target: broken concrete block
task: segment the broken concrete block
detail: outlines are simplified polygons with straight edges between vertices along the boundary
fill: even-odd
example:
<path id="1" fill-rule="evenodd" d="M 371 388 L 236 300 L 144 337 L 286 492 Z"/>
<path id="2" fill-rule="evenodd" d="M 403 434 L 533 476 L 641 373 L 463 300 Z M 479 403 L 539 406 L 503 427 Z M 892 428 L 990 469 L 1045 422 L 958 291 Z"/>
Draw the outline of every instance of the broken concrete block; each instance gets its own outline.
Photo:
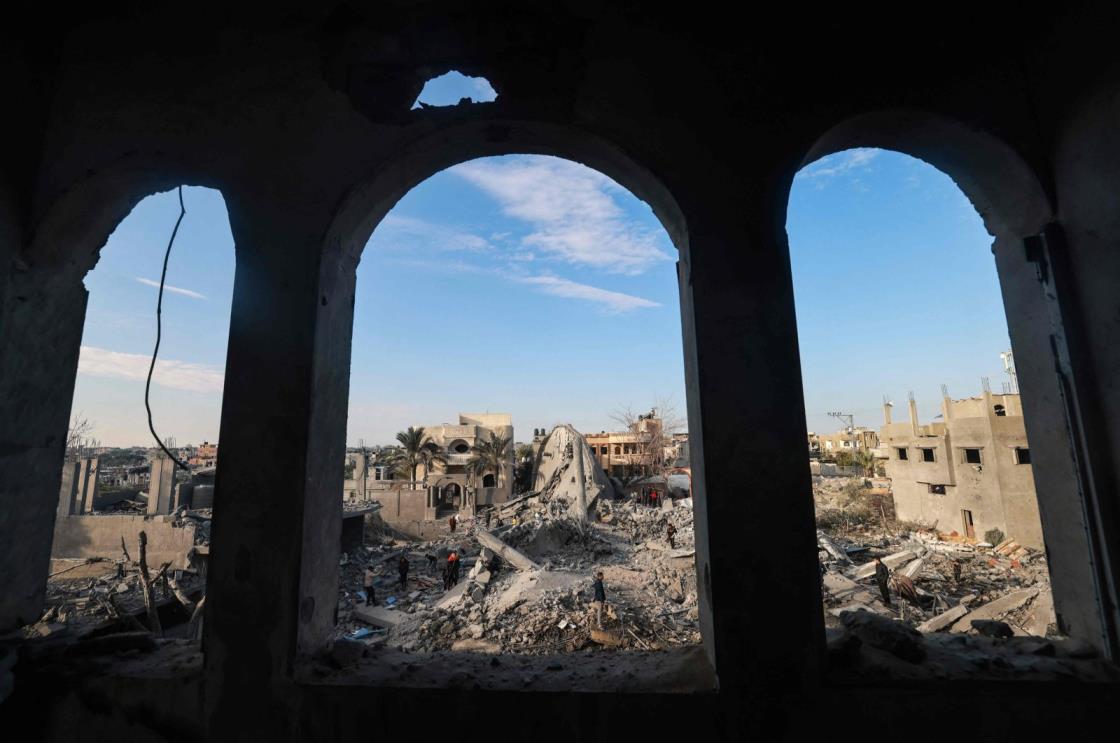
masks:
<path id="1" fill-rule="evenodd" d="M 619 633 L 598 629 L 591 629 L 590 634 L 590 639 L 594 642 L 600 645 L 612 647 L 616 647 L 621 645 L 621 637 Z"/>
<path id="2" fill-rule="evenodd" d="M 491 574 L 488 570 L 484 570 L 479 572 L 475 577 L 476 582 L 484 586 L 488 584 L 491 579 Z"/>
<path id="3" fill-rule="evenodd" d="M 471 599 L 477 603 L 481 603 L 485 597 L 484 589 L 480 586 L 476 585 L 471 587 L 470 591 L 470 595 Z"/>
<path id="4" fill-rule="evenodd" d="M 468 634 L 471 639 L 479 639 L 483 637 L 484 633 L 484 629 L 482 623 L 476 623 L 468 626 Z"/>
<path id="5" fill-rule="evenodd" d="M 496 553 L 519 570 L 539 570 L 541 566 L 520 552 L 508 545 L 497 537 L 483 529 L 477 529 L 476 536 L 480 544 Z"/>
<path id="6" fill-rule="evenodd" d="M 462 652 L 474 652 L 492 654 L 498 654 L 501 650 L 501 646 L 497 642 L 471 638 L 456 640 L 451 646 L 451 651 Z"/>
<path id="7" fill-rule="evenodd" d="M 1040 592 L 1041 586 L 1035 586 L 1030 588 L 1010 593 L 979 607 L 965 615 L 954 624 L 951 629 L 952 632 L 966 632 L 972 628 L 971 621 L 976 620 L 993 619 L 1001 616 L 1021 606 Z"/>
<path id="8" fill-rule="evenodd" d="M 398 612 L 380 607 L 372 606 L 358 606 L 354 608 L 354 613 L 359 620 L 378 627 L 383 627 L 389 629 L 396 627 L 402 620 L 402 615 Z"/>
<path id="9" fill-rule="evenodd" d="M 881 560 L 889 569 L 894 569 L 915 559 L 917 556 L 913 551 L 908 550 L 890 555 Z M 858 567 L 852 575 L 857 580 L 868 578 L 874 575 L 875 571 L 875 562 L 871 561 Z"/>
<path id="10" fill-rule="evenodd" d="M 925 658 L 926 652 L 921 634 L 908 626 L 865 610 L 851 612 L 844 612 L 839 618 L 847 630 L 857 636 L 867 645 L 883 650 L 911 663 L 917 663 Z"/>
<path id="11" fill-rule="evenodd" d="M 966 614 L 968 613 L 968 607 L 962 604 L 951 608 L 944 612 L 924 622 L 917 627 L 918 632 L 927 633 L 937 632 L 949 626 Z"/>

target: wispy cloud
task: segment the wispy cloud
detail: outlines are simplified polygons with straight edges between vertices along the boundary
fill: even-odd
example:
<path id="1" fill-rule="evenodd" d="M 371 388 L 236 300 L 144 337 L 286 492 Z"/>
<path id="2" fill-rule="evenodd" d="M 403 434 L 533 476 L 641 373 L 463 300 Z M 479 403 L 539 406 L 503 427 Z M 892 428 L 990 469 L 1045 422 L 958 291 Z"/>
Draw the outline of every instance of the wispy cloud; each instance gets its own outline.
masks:
<path id="1" fill-rule="evenodd" d="M 165 291 L 170 292 L 197 299 L 204 300 L 208 298 L 204 295 L 192 290 L 165 284 L 164 287 Z M 159 288 L 159 282 L 146 278 L 136 276 L 135 280 L 142 284 L 153 287 Z"/>
<path id="2" fill-rule="evenodd" d="M 819 181 L 818 183 L 843 175 L 867 168 L 881 151 L 869 148 L 858 148 L 827 156 L 811 164 L 797 173 L 796 178 Z"/>
<path id="3" fill-rule="evenodd" d="M 549 275 L 539 275 L 537 276 L 508 276 L 514 281 L 538 287 L 543 292 L 551 295 L 597 303 L 613 313 L 622 313 L 641 308 L 658 307 L 660 303 L 631 295 L 607 290 Z"/>
<path id="4" fill-rule="evenodd" d="M 390 214 L 382 220 L 374 234 L 374 243 L 380 247 L 396 249 L 415 249 L 447 251 L 488 252 L 492 249 L 490 243 L 484 238 L 465 231 L 416 218 Z"/>
<path id="5" fill-rule="evenodd" d="M 224 374 L 222 369 L 211 365 L 168 359 L 159 359 L 156 364 L 153 376 L 153 383 L 169 388 L 195 392 L 222 393 Z M 146 379 L 151 356 L 119 352 L 97 347 L 82 345 L 80 349 L 78 372 L 92 376 L 141 381 Z"/>
<path id="6" fill-rule="evenodd" d="M 498 201 L 505 215 L 530 223 L 532 231 L 522 239 L 522 245 L 569 263 L 594 267 L 613 272 L 638 274 L 671 257 L 658 246 L 662 236 L 659 230 L 646 227 L 629 218 L 613 198 L 615 194 L 625 193 L 622 188 L 605 176 L 584 166 L 557 158 L 536 156 L 473 161 L 453 167 L 449 171 L 478 187 Z"/>

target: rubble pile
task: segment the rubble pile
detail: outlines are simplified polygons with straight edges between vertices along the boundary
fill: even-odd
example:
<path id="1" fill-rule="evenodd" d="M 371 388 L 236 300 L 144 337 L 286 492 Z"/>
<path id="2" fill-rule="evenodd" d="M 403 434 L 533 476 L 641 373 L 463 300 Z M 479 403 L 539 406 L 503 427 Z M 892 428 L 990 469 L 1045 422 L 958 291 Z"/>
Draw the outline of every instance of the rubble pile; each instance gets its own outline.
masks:
<path id="1" fill-rule="evenodd" d="M 52 559 L 53 574 L 48 578 L 45 610 L 39 621 L 23 628 L 25 637 L 44 637 L 64 634 L 79 639 L 124 628 L 136 628 L 136 623 L 144 620 L 145 610 L 138 565 L 124 560 L 114 561 L 102 558 Z M 172 588 L 172 584 L 191 600 L 197 600 L 204 591 L 204 579 L 192 570 L 167 570 L 168 581 L 156 581 L 156 603 L 160 608 L 179 602 Z"/>
<path id="2" fill-rule="evenodd" d="M 345 556 L 340 567 L 343 589 L 340 595 L 337 638 L 414 652 L 459 651 L 548 655 L 592 648 L 655 651 L 700 643 L 695 574 L 691 501 L 657 507 L 611 501 L 597 495 L 589 510 L 596 518 L 582 523 L 555 491 L 526 494 L 494 509 L 491 531 L 484 516 L 463 520 L 457 531 L 443 530 L 437 539 L 423 542 L 389 539 L 363 548 L 363 555 Z M 445 591 L 441 572 L 452 549 L 460 556 L 462 576 L 457 584 Z M 607 598 L 601 626 L 592 604 L 594 575 L 602 570 Z M 374 605 L 366 607 L 361 575 L 369 564 L 375 565 Z M 407 585 L 401 590 L 396 565 L 403 553 L 411 564 Z M 671 523 L 676 529 L 674 550 L 667 545 L 666 528 Z"/>
<path id="3" fill-rule="evenodd" d="M 993 629 L 988 625 L 973 626 L 973 622 L 997 622 L 1007 626 L 1006 632 L 1014 636 L 1055 636 L 1056 628 L 1049 576 L 1043 553 L 1025 548 L 1009 539 L 997 545 L 974 543 L 913 525 L 871 520 L 848 521 L 834 518 L 817 520 L 826 626 L 838 629 L 846 612 L 862 610 L 888 618 L 924 633 L 939 632 L 979 634 Z M 818 502 L 824 511 L 843 509 L 845 486 L 821 481 Z M 874 559 L 879 557 L 891 572 L 888 587 L 891 603 L 884 602 L 874 578 Z M 847 504 L 857 510 L 862 506 L 848 497 Z"/>
<path id="4" fill-rule="evenodd" d="M 553 429 L 543 443 L 537 458 L 532 486 L 544 502 L 554 503 L 566 510 L 570 517 L 582 522 L 586 520 L 588 512 L 600 497 L 610 497 L 613 493 L 613 487 L 592 453 L 583 436 L 570 425 L 560 425 Z"/>

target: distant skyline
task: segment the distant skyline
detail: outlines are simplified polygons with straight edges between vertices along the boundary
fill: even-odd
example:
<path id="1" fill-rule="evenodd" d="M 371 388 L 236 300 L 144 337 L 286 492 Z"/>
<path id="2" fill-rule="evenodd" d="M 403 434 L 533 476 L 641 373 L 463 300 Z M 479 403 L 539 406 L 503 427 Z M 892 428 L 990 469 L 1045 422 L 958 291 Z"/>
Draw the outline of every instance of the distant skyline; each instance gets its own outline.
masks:
<path id="1" fill-rule="evenodd" d="M 581 165 L 549 156 L 509 156 L 470 161 L 438 173 L 408 193 L 374 231 L 358 269 L 347 443 L 385 444 L 403 427 L 453 422 L 460 412 L 510 412 L 518 439 L 525 440 L 533 429 L 568 421 L 585 432 L 616 428 L 610 413 L 621 406 L 644 411 L 656 398 L 671 397 L 683 419 L 685 404 L 675 249 L 648 206 L 608 178 Z M 989 376 L 996 392 L 1005 378 L 998 354 L 1010 346 L 988 237 L 975 211 L 948 177 L 922 162 L 896 153 L 863 149 L 839 153 L 807 166 L 794 180 L 787 217 L 809 431 L 826 432 L 840 427 L 827 411 L 854 412 L 857 425 L 880 426 L 883 394 L 900 403 L 914 390 L 923 422 L 937 415 L 942 382 L 955 398 L 978 394 L 981 376 Z M 143 382 L 154 339 L 154 308 L 163 248 L 178 210 L 174 191 L 144 199 L 112 235 L 86 282 L 90 296 L 73 408 L 94 423 L 93 435 L 107 445 L 151 445 L 143 405 Z M 164 339 L 151 396 L 157 430 L 183 444 L 217 440 L 234 268 L 233 242 L 221 194 L 201 188 L 185 188 L 187 214 L 170 260 L 164 306 Z M 466 95 L 486 101 L 481 82 L 453 75 L 421 93 L 420 100 L 440 106 Z"/>

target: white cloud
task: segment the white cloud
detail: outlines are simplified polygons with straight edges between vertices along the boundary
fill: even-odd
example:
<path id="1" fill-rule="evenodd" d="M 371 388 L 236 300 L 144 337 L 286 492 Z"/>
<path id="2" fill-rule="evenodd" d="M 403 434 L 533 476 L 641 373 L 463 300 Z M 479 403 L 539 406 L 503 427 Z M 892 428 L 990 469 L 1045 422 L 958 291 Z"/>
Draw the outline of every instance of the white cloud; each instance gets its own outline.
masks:
<path id="1" fill-rule="evenodd" d="M 827 156 L 811 164 L 797 173 L 796 178 L 822 181 L 868 167 L 872 160 L 879 154 L 880 150 L 868 148 L 858 148 Z"/>
<path id="2" fill-rule="evenodd" d="M 92 346 L 82 345 L 80 349 L 78 370 L 81 374 L 143 382 L 146 378 L 151 356 L 119 352 Z M 158 359 L 154 370 L 153 383 L 165 387 L 187 391 L 221 393 L 223 389 L 224 373 L 221 368 L 210 365 L 167 359 Z"/>
<path id="3" fill-rule="evenodd" d="M 613 194 L 626 192 L 607 177 L 582 165 L 553 157 L 535 156 L 472 161 L 453 167 L 448 171 L 470 182 L 497 200 L 505 215 L 530 223 L 533 231 L 522 240 L 524 247 L 533 248 L 569 263 L 590 266 L 620 273 L 638 274 L 663 261 L 672 259 L 659 246 L 661 231 L 636 224 L 615 202 Z"/>
<path id="4" fill-rule="evenodd" d="M 200 293 L 187 289 L 173 286 L 165 283 L 164 287 L 165 291 L 183 295 L 197 299 L 205 300 L 206 296 Z M 138 276 L 134 278 L 140 283 L 158 288 L 160 282 Z"/>
<path id="5" fill-rule="evenodd" d="M 658 307 L 659 303 L 642 298 L 578 283 L 555 276 L 541 275 L 539 276 L 510 276 L 513 280 L 538 287 L 545 293 L 556 296 L 594 302 L 602 305 L 612 312 L 619 313 L 631 311 L 639 308 Z"/>
<path id="6" fill-rule="evenodd" d="M 374 234 L 374 242 L 378 245 L 395 248 L 414 249 L 432 249 L 446 251 L 486 252 L 493 249 L 486 239 L 473 234 L 416 218 L 396 215 L 390 213 L 382 220 Z"/>

